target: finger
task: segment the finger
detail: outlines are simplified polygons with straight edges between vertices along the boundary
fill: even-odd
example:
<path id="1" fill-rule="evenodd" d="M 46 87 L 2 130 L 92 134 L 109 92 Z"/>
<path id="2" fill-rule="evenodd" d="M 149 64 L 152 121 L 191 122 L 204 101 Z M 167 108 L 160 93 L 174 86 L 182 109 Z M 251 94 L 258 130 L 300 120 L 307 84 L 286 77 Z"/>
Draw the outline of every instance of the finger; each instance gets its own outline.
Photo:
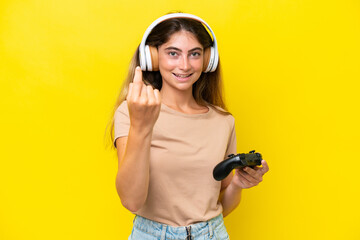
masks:
<path id="1" fill-rule="evenodd" d="M 149 85 L 146 87 L 148 99 L 149 103 L 155 103 L 156 101 L 154 91 L 151 85 Z"/>
<path id="2" fill-rule="evenodd" d="M 269 170 L 269 167 L 266 161 L 264 160 L 261 161 L 262 166 L 263 166 L 260 170 L 263 176 L 266 172 L 270 171 Z"/>
<path id="3" fill-rule="evenodd" d="M 141 94 L 142 89 L 143 85 L 142 78 L 142 73 L 140 68 L 138 66 L 135 70 L 135 75 L 133 81 L 133 86 L 131 96 L 132 98 L 137 99 Z"/>
<path id="4" fill-rule="evenodd" d="M 160 91 L 157 89 L 154 90 L 154 95 L 157 103 L 160 104 L 161 102 L 161 98 Z"/>
<path id="5" fill-rule="evenodd" d="M 237 171 L 239 175 L 247 185 L 251 185 L 256 184 L 258 183 L 246 172 L 242 169 L 237 169 Z"/>
<path id="6" fill-rule="evenodd" d="M 146 100 L 148 100 L 147 87 L 145 84 L 142 84 L 141 93 L 140 97 L 144 100 L 148 101 Z"/>
<path id="7" fill-rule="evenodd" d="M 142 78 L 142 72 L 140 67 L 138 65 L 135 70 L 135 73 L 133 81 L 135 83 L 143 83 Z"/>
<path id="8" fill-rule="evenodd" d="M 258 171 L 257 169 L 257 171 L 249 167 L 246 167 L 242 170 L 247 173 L 248 173 L 250 179 L 252 179 L 256 181 L 257 182 L 262 181 L 262 174 L 259 169 Z"/>
<path id="9" fill-rule="evenodd" d="M 133 87 L 133 83 L 130 83 L 129 86 L 128 92 L 126 98 L 127 100 L 131 98 L 132 89 Z"/>
<path id="10" fill-rule="evenodd" d="M 238 169 L 236 169 L 235 173 L 237 176 L 238 181 L 240 182 L 243 188 L 247 188 L 250 184 L 246 179 L 246 178 L 243 177 L 238 171 Z"/>
<path id="11" fill-rule="evenodd" d="M 257 170 L 250 167 L 244 167 L 243 170 L 251 176 L 254 177 L 256 177 L 261 175 Z"/>

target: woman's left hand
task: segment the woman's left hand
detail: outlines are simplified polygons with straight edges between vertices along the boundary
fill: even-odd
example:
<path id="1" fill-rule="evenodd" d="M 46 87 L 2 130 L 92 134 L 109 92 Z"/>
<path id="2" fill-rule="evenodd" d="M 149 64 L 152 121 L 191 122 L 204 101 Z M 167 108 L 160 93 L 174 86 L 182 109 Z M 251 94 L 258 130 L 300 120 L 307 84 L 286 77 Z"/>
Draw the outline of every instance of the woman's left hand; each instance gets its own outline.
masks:
<path id="1" fill-rule="evenodd" d="M 268 165 L 265 160 L 261 160 L 262 167 L 257 166 L 253 168 L 249 167 L 247 167 L 239 169 L 235 169 L 235 173 L 232 179 L 232 184 L 234 184 L 238 187 L 243 189 L 248 188 L 250 188 L 259 184 L 263 179 L 263 175 L 267 172 L 269 171 L 269 169 Z"/>

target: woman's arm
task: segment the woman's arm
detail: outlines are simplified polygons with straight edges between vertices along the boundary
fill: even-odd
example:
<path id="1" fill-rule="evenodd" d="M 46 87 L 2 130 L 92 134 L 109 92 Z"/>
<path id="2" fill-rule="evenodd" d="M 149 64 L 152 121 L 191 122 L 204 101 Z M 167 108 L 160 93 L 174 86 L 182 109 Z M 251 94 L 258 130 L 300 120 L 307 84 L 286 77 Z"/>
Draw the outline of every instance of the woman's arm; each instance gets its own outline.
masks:
<path id="1" fill-rule="evenodd" d="M 137 211 L 144 203 L 147 197 L 149 181 L 149 156 L 151 137 L 151 133 L 145 134 L 141 134 L 131 130 L 130 129 L 128 137 L 122 137 L 117 139 L 116 142 L 118 157 L 118 170 L 116 178 L 116 188 L 121 201 L 124 207 L 133 212 Z"/>
<path id="2" fill-rule="evenodd" d="M 160 93 L 157 89 L 153 90 L 152 86 L 147 86 L 143 83 L 141 70 L 138 66 L 135 71 L 134 81 L 129 85 L 129 92 L 126 99 L 128 105 L 130 121 L 130 127 L 128 136 L 116 139 L 116 143 L 118 156 L 118 172 L 116 178 L 116 185 L 117 191 L 123 205 L 132 212 L 139 210 L 147 198 L 149 182 L 149 163 L 150 149 L 153 127 L 159 115 L 161 103 Z"/>
<path id="3" fill-rule="evenodd" d="M 235 175 L 229 174 L 229 176 L 222 181 L 222 188 L 220 195 L 219 200 L 222 204 L 223 208 L 223 216 L 225 217 L 230 213 L 237 207 L 240 202 L 241 198 L 242 189 L 250 188 L 259 184 L 262 180 L 263 175 L 268 172 L 269 168 L 265 160 L 262 160 L 262 167 L 256 167 L 253 169 L 249 167 L 246 167 L 242 169 L 235 169 Z"/>
<path id="4" fill-rule="evenodd" d="M 235 188 L 231 186 L 233 175 L 232 171 L 221 183 L 221 190 L 219 200 L 221 202 L 223 209 L 223 214 L 224 218 L 226 216 L 236 208 L 240 202 L 241 198 L 241 193 L 242 189 L 240 188 Z"/>

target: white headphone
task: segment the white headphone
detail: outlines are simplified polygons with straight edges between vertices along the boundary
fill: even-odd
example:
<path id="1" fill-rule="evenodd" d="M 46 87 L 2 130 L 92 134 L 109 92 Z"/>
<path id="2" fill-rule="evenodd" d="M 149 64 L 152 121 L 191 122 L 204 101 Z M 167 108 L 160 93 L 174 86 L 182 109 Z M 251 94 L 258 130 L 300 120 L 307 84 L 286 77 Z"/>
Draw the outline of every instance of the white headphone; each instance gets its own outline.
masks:
<path id="1" fill-rule="evenodd" d="M 216 38 L 214 33 L 208 24 L 203 20 L 195 15 L 183 13 L 171 13 L 173 14 L 168 14 L 161 17 L 156 20 L 146 29 L 139 47 L 139 52 L 140 66 L 143 71 L 158 71 L 158 53 L 156 47 L 147 45 L 145 45 L 148 36 L 154 27 L 160 23 L 168 19 L 175 18 L 187 18 L 196 20 L 204 24 L 208 29 L 212 35 L 213 39 L 213 46 L 212 46 L 204 51 L 204 65 L 203 72 L 207 73 L 208 72 L 214 72 L 218 66 L 219 58 Z"/>

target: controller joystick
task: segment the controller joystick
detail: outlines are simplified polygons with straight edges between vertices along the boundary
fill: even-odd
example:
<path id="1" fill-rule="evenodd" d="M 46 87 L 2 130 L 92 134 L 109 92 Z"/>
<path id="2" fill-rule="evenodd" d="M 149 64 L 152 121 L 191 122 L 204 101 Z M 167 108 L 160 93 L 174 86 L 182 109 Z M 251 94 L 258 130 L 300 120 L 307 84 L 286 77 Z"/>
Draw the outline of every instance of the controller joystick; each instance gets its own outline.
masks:
<path id="1" fill-rule="evenodd" d="M 213 176 L 215 180 L 220 181 L 227 177 L 233 169 L 238 168 L 242 168 L 247 166 L 252 167 L 254 167 L 258 165 L 261 165 L 262 156 L 260 153 L 256 153 L 254 149 L 248 153 L 243 153 L 235 155 L 233 154 L 229 155 L 228 158 L 216 165 L 213 171 Z"/>

